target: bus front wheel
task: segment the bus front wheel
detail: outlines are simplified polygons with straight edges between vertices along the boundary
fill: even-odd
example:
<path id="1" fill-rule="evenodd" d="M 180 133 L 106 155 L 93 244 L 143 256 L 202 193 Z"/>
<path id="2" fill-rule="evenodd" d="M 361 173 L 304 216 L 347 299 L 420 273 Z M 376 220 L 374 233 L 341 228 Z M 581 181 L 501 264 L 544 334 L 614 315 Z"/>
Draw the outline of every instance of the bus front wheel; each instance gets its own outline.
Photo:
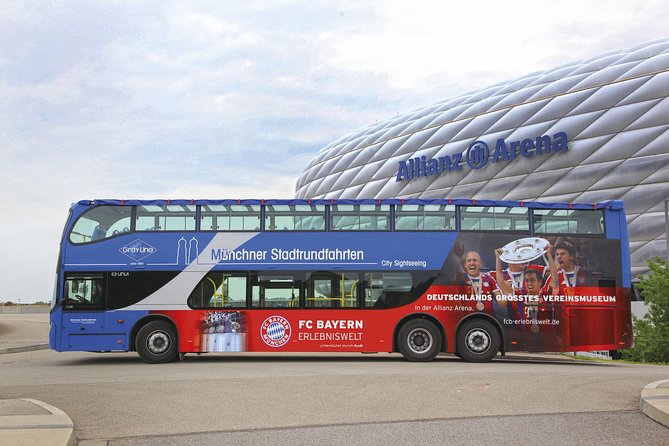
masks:
<path id="1" fill-rule="evenodd" d="M 400 353 L 409 361 L 430 361 L 434 359 L 441 349 L 442 340 L 439 331 L 435 325 L 428 320 L 422 319 L 414 319 L 404 324 L 401 328 L 398 335 L 398 345 Z"/>
<path id="2" fill-rule="evenodd" d="M 143 326 L 139 331 L 136 338 L 136 349 L 142 361 L 149 363 L 167 363 L 175 360 L 178 354 L 177 336 L 174 327 L 168 322 L 158 320 L 152 321 Z"/>
<path id="3" fill-rule="evenodd" d="M 488 321 L 481 319 L 473 319 L 462 324 L 458 331 L 456 343 L 457 351 L 457 355 L 467 362 L 489 362 L 498 353 L 500 346 L 500 338 L 497 329 Z"/>

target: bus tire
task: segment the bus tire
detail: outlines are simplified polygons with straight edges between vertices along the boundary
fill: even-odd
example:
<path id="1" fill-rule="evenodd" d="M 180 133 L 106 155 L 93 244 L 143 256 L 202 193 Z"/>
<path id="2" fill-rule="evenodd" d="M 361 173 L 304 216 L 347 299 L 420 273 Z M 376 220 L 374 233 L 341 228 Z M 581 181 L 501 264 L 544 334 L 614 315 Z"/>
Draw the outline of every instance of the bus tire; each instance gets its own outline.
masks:
<path id="1" fill-rule="evenodd" d="M 435 324 L 425 319 L 413 319 L 404 324 L 399 331 L 398 338 L 398 347 L 401 354 L 409 361 L 430 361 L 434 359 L 441 349 L 442 341 L 440 333 Z"/>
<path id="2" fill-rule="evenodd" d="M 457 354 L 464 360 L 470 362 L 490 362 L 497 354 L 500 347 L 500 336 L 495 326 L 489 321 L 482 319 L 472 319 L 463 323 L 458 331 L 456 341 Z"/>
<path id="3" fill-rule="evenodd" d="M 155 320 L 146 324 L 138 331 L 136 339 L 136 349 L 142 361 L 153 364 L 158 363 L 166 363 L 174 361 L 178 355 L 177 334 L 173 325 L 165 321 Z"/>

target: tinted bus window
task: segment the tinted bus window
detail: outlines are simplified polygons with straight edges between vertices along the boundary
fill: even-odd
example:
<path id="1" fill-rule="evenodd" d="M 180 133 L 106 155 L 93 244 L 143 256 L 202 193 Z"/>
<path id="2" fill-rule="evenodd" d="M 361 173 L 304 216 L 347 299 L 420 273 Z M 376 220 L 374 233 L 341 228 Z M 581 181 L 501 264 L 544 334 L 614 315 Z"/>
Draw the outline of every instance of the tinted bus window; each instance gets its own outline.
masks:
<path id="1" fill-rule="evenodd" d="M 370 272 L 364 274 L 363 287 L 363 292 L 364 306 L 370 308 L 393 308 L 408 304 L 418 299 L 436 279 L 437 273 L 433 271 L 391 271 L 389 272 Z"/>
<path id="2" fill-rule="evenodd" d="M 461 206 L 460 213 L 461 230 L 468 231 L 524 231 L 529 232 L 529 215 L 528 208 L 520 207 L 497 207 L 475 206 Z"/>
<path id="3" fill-rule="evenodd" d="M 358 273 L 343 273 L 321 272 L 315 272 L 310 275 L 307 281 L 305 304 L 306 308 L 354 308 L 358 307 Z"/>
<path id="4" fill-rule="evenodd" d="M 454 205 L 398 205 L 395 209 L 395 230 L 400 231 L 406 230 L 409 231 L 427 231 L 456 230 L 456 214 Z"/>
<path id="5" fill-rule="evenodd" d="M 390 205 L 333 205 L 330 212 L 331 218 L 331 230 L 370 231 L 387 231 L 390 227 Z"/>
<path id="6" fill-rule="evenodd" d="M 99 206 L 86 211 L 77 221 L 73 227 L 69 235 L 69 240 L 74 243 L 85 243 L 104 239 L 130 231 L 131 221 L 131 212 L 132 208 L 128 206 Z"/>
<path id="7" fill-rule="evenodd" d="M 72 273 L 65 276 L 65 287 L 63 297 L 63 305 L 66 310 L 72 309 L 80 311 L 95 310 L 100 310 L 104 309 L 105 301 L 105 292 L 104 275 L 101 273 Z"/>
<path id="8" fill-rule="evenodd" d="M 281 272 L 276 274 L 264 273 L 253 273 L 250 278 L 251 284 L 251 289 L 252 307 L 257 308 L 298 308 L 300 303 L 302 280 L 301 281 L 302 273 Z"/>
<path id="9" fill-rule="evenodd" d="M 260 231 L 261 214 L 259 205 L 201 205 L 201 231 Z"/>
<path id="10" fill-rule="evenodd" d="M 191 293 L 188 299 L 188 303 L 191 308 L 204 308 L 208 309 L 225 308 L 246 308 L 247 284 L 247 279 L 246 274 L 242 273 L 218 272 L 211 272 L 201 281 Z"/>
<path id="11" fill-rule="evenodd" d="M 195 231 L 196 206 L 192 205 L 145 205 L 137 207 L 136 226 L 136 231 Z"/>
<path id="12" fill-rule="evenodd" d="M 125 271 L 123 272 L 112 272 L 108 273 L 107 306 L 110 309 L 119 309 L 137 303 L 157 291 L 164 286 L 180 273 L 176 271 L 135 271 L 129 272 Z"/>
<path id="13" fill-rule="evenodd" d="M 534 228 L 535 234 L 604 234 L 604 216 L 603 211 L 556 209 L 551 210 L 533 209 Z"/>
<path id="14" fill-rule="evenodd" d="M 325 205 L 267 205 L 265 208 L 265 231 L 325 231 Z"/>

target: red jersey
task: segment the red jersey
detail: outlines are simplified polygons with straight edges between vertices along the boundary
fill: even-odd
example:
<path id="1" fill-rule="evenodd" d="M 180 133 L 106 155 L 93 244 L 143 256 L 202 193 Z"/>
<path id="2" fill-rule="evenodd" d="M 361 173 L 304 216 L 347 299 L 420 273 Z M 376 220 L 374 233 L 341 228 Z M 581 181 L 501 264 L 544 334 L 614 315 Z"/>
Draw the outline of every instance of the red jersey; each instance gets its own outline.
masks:
<path id="1" fill-rule="evenodd" d="M 566 290 L 578 286 L 586 286 L 591 285 L 592 274 L 589 270 L 576 266 L 573 272 L 567 272 L 562 269 L 558 270 L 558 281 L 560 290 L 560 294 L 568 294 Z"/>
<path id="2" fill-rule="evenodd" d="M 475 306 L 478 311 L 484 311 L 490 314 L 493 314 L 494 293 L 498 292 L 498 287 L 496 282 L 490 273 L 481 273 L 478 277 L 473 277 L 463 273 L 459 273 L 457 278 L 458 282 L 466 284 L 467 289 L 467 293 L 473 296 L 477 296 L 481 300 L 474 300 Z"/>
<path id="3" fill-rule="evenodd" d="M 550 275 L 546 278 L 545 276 L 548 271 L 547 267 L 542 265 L 530 264 L 522 271 L 518 272 L 511 272 L 509 268 L 503 270 L 504 279 L 512 286 L 515 295 L 524 295 L 528 293 L 525 284 L 524 278 L 525 274 L 525 270 L 530 269 L 539 271 L 544 280 L 544 284 L 542 287 L 541 292 L 548 295 L 550 291 Z"/>

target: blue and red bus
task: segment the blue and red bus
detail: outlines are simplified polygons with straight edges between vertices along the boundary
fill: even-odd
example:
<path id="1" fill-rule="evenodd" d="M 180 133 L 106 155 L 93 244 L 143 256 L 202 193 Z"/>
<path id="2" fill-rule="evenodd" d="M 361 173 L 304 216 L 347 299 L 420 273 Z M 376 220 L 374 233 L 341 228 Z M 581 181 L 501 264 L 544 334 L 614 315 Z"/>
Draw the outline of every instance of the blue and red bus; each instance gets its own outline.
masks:
<path id="1" fill-rule="evenodd" d="M 617 350 L 631 347 L 631 275 L 625 213 L 621 200 L 589 204 L 449 199 L 330 199 L 296 200 L 103 200 L 81 201 L 72 205 L 61 242 L 51 320 L 50 347 L 58 351 L 136 351 L 145 363 L 170 362 L 188 353 L 263 352 L 399 352 L 410 361 L 430 361 L 439 353 L 453 353 L 468 361 L 489 361 L 500 353 L 516 351 L 557 351 Z"/>

